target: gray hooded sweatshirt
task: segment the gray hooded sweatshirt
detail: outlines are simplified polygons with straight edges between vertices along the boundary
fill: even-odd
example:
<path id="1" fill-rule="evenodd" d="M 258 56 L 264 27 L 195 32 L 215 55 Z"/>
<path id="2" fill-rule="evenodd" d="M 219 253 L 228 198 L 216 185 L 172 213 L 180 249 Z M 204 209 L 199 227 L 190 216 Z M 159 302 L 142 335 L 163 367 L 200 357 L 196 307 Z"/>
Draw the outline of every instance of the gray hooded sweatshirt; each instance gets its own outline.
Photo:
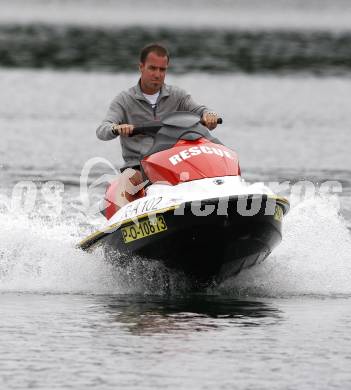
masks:
<path id="1" fill-rule="evenodd" d="M 158 120 L 168 113 L 176 111 L 188 111 L 196 113 L 200 116 L 209 110 L 206 106 L 197 104 L 187 92 L 180 88 L 164 84 L 162 87 L 154 108 L 144 96 L 140 87 L 140 80 L 137 85 L 131 88 L 127 91 L 124 91 L 114 98 L 104 119 L 101 125 L 97 128 L 96 133 L 98 138 L 105 141 L 114 139 L 118 137 L 112 131 L 112 123 L 139 125 L 143 123 Z M 137 135 L 132 137 L 127 137 L 123 136 L 119 137 L 122 149 L 122 155 L 125 163 L 122 168 L 138 166 L 142 155 L 146 154 L 153 144 L 153 137 L 142 135 Z"/>

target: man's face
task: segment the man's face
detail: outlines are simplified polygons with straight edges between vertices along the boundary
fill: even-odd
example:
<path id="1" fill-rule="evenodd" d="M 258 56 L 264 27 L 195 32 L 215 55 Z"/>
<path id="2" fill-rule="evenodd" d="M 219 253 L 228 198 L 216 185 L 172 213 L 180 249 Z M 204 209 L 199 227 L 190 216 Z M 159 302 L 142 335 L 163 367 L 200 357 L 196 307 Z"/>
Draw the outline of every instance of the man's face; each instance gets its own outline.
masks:
<path id="1" fill-rule="evenodd" d="M 141 86 L 144 93 L 150 94 L 154 94 L 158 92 L 161 88 L 164 82 L 165 77 L 168 65 L 168 60 L 167 56 L 160 56 L 153 52 L 150 52 L 147 57 L 144 64 L 140 62 L 139 67 L 141 74 Z"/>

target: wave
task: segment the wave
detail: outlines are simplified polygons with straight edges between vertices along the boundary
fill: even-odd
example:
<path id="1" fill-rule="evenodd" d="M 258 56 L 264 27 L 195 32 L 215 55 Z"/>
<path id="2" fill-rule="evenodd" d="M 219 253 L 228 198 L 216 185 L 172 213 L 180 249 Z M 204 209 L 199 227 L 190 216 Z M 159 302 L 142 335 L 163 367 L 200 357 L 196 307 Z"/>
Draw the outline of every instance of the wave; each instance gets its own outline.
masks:
<path id="1" fill-rule="evenodd" d="M 37 217 L 30 217 L 24 214 L 2 213 L 0 217 L 1 221 L 0 232 L 1 241 L 0 252 L 0 292 L 60 293 L 87 294 L 123 294 L 127 293 L 160 294 L 170 290 L 177 291 L 187 284 L 177 273 L 169 274 L 166 269 L 157 263 L 135 258 L 129 259 L 129 264 L 121 266 L 112 265 L 105 260 L 102 252 L 96 251 L 92 254 L 84 252 L 75 247 L 82 235 L 82 229 L 86 235 L 90 229 L 81 227 L 81 221 L 50 221 Z"/>
<path id="2" fill-rule="evenodd" d="M 268 259 L 257 267 L 244 271 L 234 279 L 226 281 L 220 288 L 225 293 L 237 295 L 280 297 L 310 295 L 320 295 L 324 296 L 339 295 L 351 295 L 351 236 L 347 226 L 347 222 L 340 214 L 338 201 L 332 197 L 312 197 L 296 205 L 290 212 L 285 220 L 282 243 Z"/>
<path id="3" fill-rule="evenodd" d="M 0 235 L 1 239 L 0 254 L 0 292 L 10 292 L 96 294 L 177 294 L 189 291 L 190 283 L 179 273 L 169 271 L 158 263 L 136 258 L 128 259 L 128 265 L 113 266 L 105 260 L 101 252 L 86 253 L 76 248 L 76 244 L 82 236 L 83 230 L 80 220 L 49 221 L 17 214 L 3 213 L 1 217 Z M 346 225 L 346 221 L 339 215 L 339 209 L 334 198 L 310 198 L 295 206 L 285 220 L 283 242 L 267 260 L 260 265 L 248 270 L 216 287 L 208 290 L 208 294 L 223 294 L 231 296 L 246 296 L 277 297 L 286 296 L 351 294 L 351 237 Z"/>

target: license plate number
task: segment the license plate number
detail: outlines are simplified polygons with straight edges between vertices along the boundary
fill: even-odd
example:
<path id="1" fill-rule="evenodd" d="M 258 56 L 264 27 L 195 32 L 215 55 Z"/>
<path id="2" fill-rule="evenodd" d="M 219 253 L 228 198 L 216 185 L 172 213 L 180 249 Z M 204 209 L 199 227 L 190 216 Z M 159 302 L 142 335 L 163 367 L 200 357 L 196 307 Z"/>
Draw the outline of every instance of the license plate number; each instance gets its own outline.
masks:
<path id="1" fill-rule="evenodd" d="M 123 239 L 125 243 L 128 243 L 140 239 L 147 237 L 151 235 L 160 233 L 168 229 L 164 219 L 161 214 L 154 219 L 145 219 L 139 222 L 139 224 L 135 224 L 125 227 L 121 229 Z"/>

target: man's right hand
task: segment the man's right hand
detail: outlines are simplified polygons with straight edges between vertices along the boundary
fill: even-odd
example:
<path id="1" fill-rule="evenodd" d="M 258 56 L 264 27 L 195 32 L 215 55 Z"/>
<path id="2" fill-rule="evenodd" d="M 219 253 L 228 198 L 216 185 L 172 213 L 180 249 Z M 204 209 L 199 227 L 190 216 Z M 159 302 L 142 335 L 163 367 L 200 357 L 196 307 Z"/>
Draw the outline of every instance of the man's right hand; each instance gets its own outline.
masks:
<path id="1" fill-rule="evenodd" d="M 126 124 L 121 124 L 119 125 L 115 123 L 113 123 L 112 126 L 114 133 L 124 136 L 129 136 L 132 134 L 134 127 L 134 125 Z"/>

